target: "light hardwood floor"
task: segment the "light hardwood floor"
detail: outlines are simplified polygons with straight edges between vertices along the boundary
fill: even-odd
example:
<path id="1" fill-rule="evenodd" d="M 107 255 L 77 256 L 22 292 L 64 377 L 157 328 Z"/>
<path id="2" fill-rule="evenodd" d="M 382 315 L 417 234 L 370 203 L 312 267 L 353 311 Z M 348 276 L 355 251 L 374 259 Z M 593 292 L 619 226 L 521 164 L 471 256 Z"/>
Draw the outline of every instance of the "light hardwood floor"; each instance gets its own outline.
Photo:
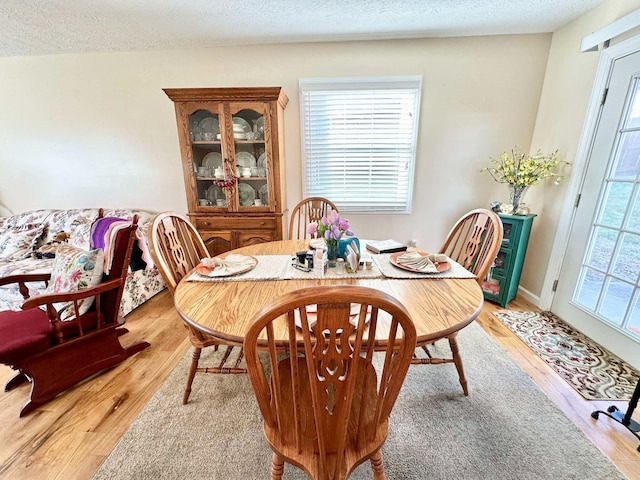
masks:
<path id="1" fill-rule="evenodd" d="M 0 394 L 0 480 L 45 479 L 89 479 L 134 419 L 189 347 L 184 327 L 174 310 L 170 296 L 165 291 L 126 317 L 130 332 L 121 338 L 124 344 L 145 339 L 151 343 L 151 347 L 129 359 L 119 366 L 68 391 L 24 418 L 18 418 L 19 409 L 28 396 L 28 385 L 24 385 L 11 392 Z M 594 409 L 606 409 L 612 402 L 586 401 L 569 386 L 490 313 L 501 307 L 487 302 L 478 322 L 494 339 L 584 433 L 603 452 L 632 480 L 640 480 L 640 453 L 636 449 L 639 442 L 623 427 L 602 415 L 597 422 L 589 416 Z M 519 298 L 508 306 L 514 310 L 535 310 L 534 306 Z M 0 382 L 4 383 L 14 373 L 8 368 L 0 365 Z M 626 402 L 616 402 L 619 408 L 626 411 Z M 469 379 L 470 395 L 473 395 L 473 379 Z"/>

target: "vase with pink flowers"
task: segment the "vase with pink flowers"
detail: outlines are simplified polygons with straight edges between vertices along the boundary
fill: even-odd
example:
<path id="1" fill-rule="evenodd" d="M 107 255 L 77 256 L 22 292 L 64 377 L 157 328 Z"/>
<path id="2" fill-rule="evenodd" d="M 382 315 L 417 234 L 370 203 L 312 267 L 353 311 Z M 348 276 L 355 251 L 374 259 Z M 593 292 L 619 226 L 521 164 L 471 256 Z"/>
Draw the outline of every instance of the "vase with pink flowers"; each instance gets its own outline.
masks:
<path id="1" fill-rule="evenodd" d="M 350 229 L 350 223 L 348 219 L 343 218 L 333 209 L 328 216 L 323 217 L 318 221 L 310 222 L 307 227 L 307 233 L 323 238 L 327 248 L 327 256 L 329 263 L 329 267 L 335 267 L 338 254 L 338 241 L 344 236 L 353 236 L 354 234 Z"/>

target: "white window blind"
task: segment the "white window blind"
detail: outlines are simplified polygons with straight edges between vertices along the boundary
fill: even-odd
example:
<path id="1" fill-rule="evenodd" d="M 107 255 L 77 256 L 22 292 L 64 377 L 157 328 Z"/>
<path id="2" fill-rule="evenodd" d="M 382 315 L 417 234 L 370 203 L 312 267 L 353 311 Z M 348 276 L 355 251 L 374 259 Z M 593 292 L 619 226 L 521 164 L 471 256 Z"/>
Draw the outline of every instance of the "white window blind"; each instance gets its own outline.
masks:
<path id="1" fill-rule="evenodd" d="M 299 79 L 300 94 L 303 170 L 303 192 L 305 197 L 320 196 L 330 199 L 341 212 L 370 213 L 410 213 L 421 88 L 421 76 L 405 77 L 344 78 L 334 79 Z"/>

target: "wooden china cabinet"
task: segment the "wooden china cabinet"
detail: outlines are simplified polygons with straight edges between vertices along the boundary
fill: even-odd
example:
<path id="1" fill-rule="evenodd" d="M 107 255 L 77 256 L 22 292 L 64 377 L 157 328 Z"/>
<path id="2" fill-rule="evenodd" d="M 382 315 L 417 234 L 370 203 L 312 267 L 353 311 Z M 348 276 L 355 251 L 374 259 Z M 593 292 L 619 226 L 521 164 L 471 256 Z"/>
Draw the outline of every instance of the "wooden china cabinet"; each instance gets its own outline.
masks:
<path id="1" fill-rule="evenodd" d="M 289 100 L 281 87 L 257 87 L 253 88 L 207 88 L 163 89 L 168 97 L 174 102 L 177 122 L 188 208 L 188 216 L 201 235 L 212 256 L 238 247 L 283 239 L 283 210 L 285 203 L 285 173 L 283 129 L 284 110 Z"/>

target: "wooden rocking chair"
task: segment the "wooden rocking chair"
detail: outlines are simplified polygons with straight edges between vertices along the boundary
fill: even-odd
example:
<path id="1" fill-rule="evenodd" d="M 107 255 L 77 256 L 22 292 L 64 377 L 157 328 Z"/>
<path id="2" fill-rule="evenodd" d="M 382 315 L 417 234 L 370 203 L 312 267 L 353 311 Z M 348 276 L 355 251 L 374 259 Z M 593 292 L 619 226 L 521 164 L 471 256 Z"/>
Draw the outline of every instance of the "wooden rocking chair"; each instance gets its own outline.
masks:
<path id="1" fill-rule="evenodd" d="M 29 274 L 12 276 L 0 279 L 0 285 L 18 282 L 22 295 L 26 298 L 21 311 L 0 311 L 0 363 L 5 364 L 19 372 L 5 384 L 5 392 L 26 381 L 31 381 L 31 395 L 20 411 L 21 417 L 83 380 L 106 369 L 113 367 L 134 354 L 148 347 L 150 343 L 142 342 L 123 349 L 118 338 L 129 330 L 123 328 L 123 319 L 119 317 L 120 305 L 137 227 L 137 216 L 133 220 L 114 232 L 115 238 L 109 238 L 111 262 L 109 272 L 105 274 L 100 271 L 95 272 L 100 283 L 80 290 L 47 293 L 29 298 L 28 282 L 43 281 L 53 284 L 58 280 L 49 274 Z M 96 297 L 88 311 L 83 311 L 83 300 Z M 59 250 L 54 261 L 54 275 L 56 271 L 55 263 L 65 255 Z M 92 234 L 96 224 L 104 219 L 100 210 L 100 217 L 92 228 Z M 81 258 L 83 252 L 79 252 L 75 258 Z"/>

